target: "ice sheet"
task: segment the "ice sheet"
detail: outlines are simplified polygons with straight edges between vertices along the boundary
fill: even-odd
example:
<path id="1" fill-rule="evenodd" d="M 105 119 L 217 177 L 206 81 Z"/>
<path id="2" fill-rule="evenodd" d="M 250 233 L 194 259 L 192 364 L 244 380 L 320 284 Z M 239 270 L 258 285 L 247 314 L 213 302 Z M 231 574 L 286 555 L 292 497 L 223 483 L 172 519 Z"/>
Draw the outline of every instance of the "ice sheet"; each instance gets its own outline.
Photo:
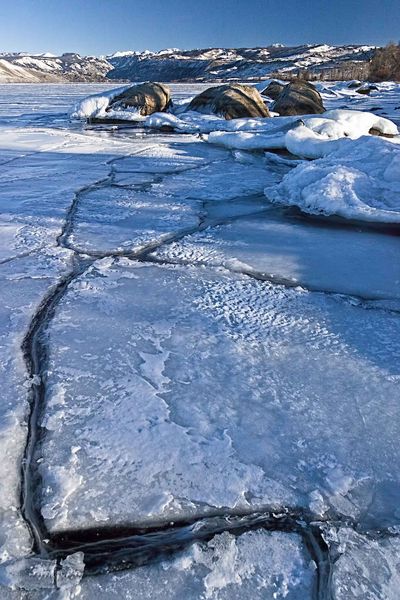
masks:
<path id="1" fill-rule="evenodd" d="M 336 559 L 334 565 L 332 576 L 332 588 L 334 600 L 353 600 L 357 599 L 380 600 L 397 600 L 399 591 L 400 579 L 398 565 L 398 559 L 400 548 L 400 540 L 398 535 L 390 535 L 383 539 L 378 536 L 360 535 L 349 529 L 329 530 L 326 535 Z"/>
<path id="2" fill-rule="evenodd" d="M 248 511 L 272 505 L 300 505 L 324 514 L 329 507 L 343 514 L 365 519 L 367 514 L 397 523 L 396 510 L 390 499 L 384 502 L 387 480 L 400 487 L 397 419 L 399 364 L 398 317 L 382 310 L 366 310 L 353 302 L 257 282 L 246 277 L 212 269 L 154 266 L 104 260 L 75 283 L 61 304 L 50 331 L 51 353 L 46 438 L 41 469 L 45 482 L 41 511 L 52 530 L 113 523 L 149 523 L 225 510 Z M 371 504 L 371 495 L 383 499 L 383 506 Z"/>
<path id="3" fill-rule="evenodd" d="M 68 106 L 78 98 L 110 86 L 9 86 L 0 89 L 0 297 L 1 303 L 0 380 L 0 448 L 3 459 L 0 492 L 0 586 L 4 586 L 4 568 L 11 578 L 0 593 L 7 600 L 60 600 L 81 592 L 85 599 L 108 593 L 110 598 L 134 595 L 138 587 L 152 596 L 173 588 L 178 598 L 189 587 L 195 597 L 271 597 L 307 598 L 313 569 L 298 538 L 289 534 L 246 534 L 235 541 L 227 534 L 221 547 L 198 545 L 183 556 L 184 572 L 179 560 L 97 580 L 85 580 L 67 591 L 53 592 L 55 560 L 26 559 L 32 544 L 19 512 L 21 460 L 26 441 L 27 398 L 31 386 L 19 346 L 35 311 L 57 280 L 71 270 L 71 253 L 56 246 L 62 227 L 70 220 L 70 233 L 93 250 L 107 252 L 151 239 L 159 240 L 201 216 L 201 227 L 219 222 L 227 224 L 168 247 L 157 258 L 185 263 L 181 266 L 156 266 L 104 259 L 75 281 L 63 299 L 50 326 L 49 388 L 46 397 L 44 462 L 38 463 L 47 487 L 37 490 L 40 506 L 52 530 L 83 526 L 162 521 L 213 512 L 250 511 L 265 505 L 298 506 L 323 517 L 348 515 L 372 534 L 358 538 L 339 527 L 342 548 L 333 575 L 337 597 L 397 597 L 396 552 L 398 528 L 399 466 L 398 445 L 399 324 L 397 312 L 379 309 L 393 304 L 398 288 L 396 239 L 350 227 L 345 231 L 302 219 L 242 219 L 244 214 L 264 211 L 268 202 L 262 188 L 289 184 L 300 162 L 258 152 L 238 152 L 205 143 L 200 130 L 218 131 L 222 120 L 191 114 L 178 133 L 154 133 L 161 121 L 132 129 L 88 128 L 68 120 Z M 370 139 L 342 140 L 341 169 L 364 169 L 353 161 L 358 156 L 375 188 L 374 201 L 391 192 L 396 202 L 398 170 L 394 143 Z M 344 84 L 324 84 L 328 109 L 360 108 L 398 123 L 399 85 L 386 83 L 368 97 L 345 91 Z M 378 297 L 381 302 L 364 302 L 350 296 L 326 295 L 257 282 L 235 272 L 263 269 L 343 293 Z M 253 119 L 223 124 L 225 133 L 255 139 L 254 134 L 286 137 L 294 121 Z M 184 123 L 182 113 L 187 99 L 205 86 L 174 86 L 173 93 L 179 100 L 173 122 Z M 332 123 L 309 122 L 328 145 L 347 125 L 331 119 Z M 79 581 L 83 564 L 71 556 L 56 575 L 56 581 Z M 302 181 L 287 197 L 292 204 L 300 189 L 309 201 L 309 190 Z M 334 187 L 324 188 L 318 206 L 328 207 Z M 337 177 L 339 163 L 327 154 L 325 166 Z M 368 201 L 359 177 L 351 189 Z M 315 165 L 316 180 L 322 174 L 320 159 L 300 167 Z M 330 537 L 331 558 L 340 551 Z M 342 200 L 344 178 L 335 187 Z M 241 581 L 230 585 L 227 580 L 240 574 Z M 163 575 L 168 585 L 157 585 Z"/>
<path id="4" fill-rule="evenodd" d="M 20 505 L 20 466 L 26 442 L 26 421 L 28 413 L 27 392 L 31 383 L 28 378 L 20 346 L 31 319 L 47 290 L 57 279 L 69 264 L 69 252 L 37 251 L 37 252 L 0 264 L 0 371 L 1 391 L 0 414 L 0 453 L 2 457 L 0 475 L 0 562 L 15 557 L 20 557 L 29 552 L 31 548 L 30 536 L 18 510 Z"/>
<path id="5" fill-rule="evenodd" d="M 342 224 L 313 220 L 282 210 L 269 209 L 257 215 L 236 219 L 228 224 L 209 228 L 203 232 L 188 236 L 182 240 L 162 247 L 153 255 L 163 260 L 194 264 L 220 265 L 234 270 L 247 272 L 276 281 L 286 280 L 288 284 L 299 285 L 316 290 L 354 295 L 372 299 L 400 300 L 400 241 L 398 236 L 361 228 L 349 228 Z"/>

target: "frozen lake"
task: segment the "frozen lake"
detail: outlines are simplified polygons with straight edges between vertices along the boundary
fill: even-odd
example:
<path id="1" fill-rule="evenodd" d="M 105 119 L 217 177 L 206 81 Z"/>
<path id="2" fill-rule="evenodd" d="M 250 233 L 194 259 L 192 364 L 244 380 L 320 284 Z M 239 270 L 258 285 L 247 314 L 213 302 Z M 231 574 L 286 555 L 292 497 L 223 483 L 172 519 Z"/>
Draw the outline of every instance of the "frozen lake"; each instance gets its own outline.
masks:
<path id="1" fill-rule="evenodd" d="M 308 214 L 291 202 L 272 204 L 265 189 L 277 189 L 298 163 L 287 155 L 232 149 L 208 142 L 199 133 L 165 133 L 144 127 L 89 126 L 68 117 L 73 105 L 87 95 L 108 90 L 115 85 L 0 85 L 0 385 L 0 447 L 2 455 L 0 494 L 0 596 L 8 600 L 155 598 L 232 600 L 249 598 L 302 600 L 397 599 L 400 516 L 399 384 L 400 380 L 400 230 L 398 223 Z M 338 84 L 328 84 L 324 93 L 327 107 L 369 110 L 398 122 L 400 86 L 383 87 L 372 97 L 354 97 Z M 392 161 L 384 171 L 395 195 L 397 145 L 377 139 L 380 160 Z M 184 100 L 204 89 L 205 85 L 171 85 L 173 98 Z"/>

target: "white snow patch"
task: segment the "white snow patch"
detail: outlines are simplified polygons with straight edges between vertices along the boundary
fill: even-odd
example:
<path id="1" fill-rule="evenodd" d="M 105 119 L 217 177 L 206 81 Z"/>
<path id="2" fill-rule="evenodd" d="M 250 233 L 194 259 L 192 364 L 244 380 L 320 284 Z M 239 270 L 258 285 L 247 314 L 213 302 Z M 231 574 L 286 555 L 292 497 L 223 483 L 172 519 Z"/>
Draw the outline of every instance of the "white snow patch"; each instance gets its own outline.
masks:
<path id="1" fill-rule="evenodd" d="M 114 111 L 105 112 L 113 99 L 131 86 L 129 84 L 121 87 L 89 96 L 78 102 L 74 107 L 71 113 L 71 118 L 81 119 L 94 118 L 113 118 Z M 124 111 L 118 111 L 118 115 L 123 112 L 123 118 L 129 120 L 133 118 L 133 112 L 125 109 Z"/>
<path id="2" fill-rule="evenodd" d="M 265 193 L 271 202 L 286 205 L 296 205 L 304 211 L 312 214 L 337 215 L 348 219 L 392 223 L 400 223 L 400 146 L 372 136 L 352 140 L 348 139 L 332 142 L 331 151 L 328 155 L 315 161 L 302 163 L 283 177 L 281 183 L 267 187 Z"/>

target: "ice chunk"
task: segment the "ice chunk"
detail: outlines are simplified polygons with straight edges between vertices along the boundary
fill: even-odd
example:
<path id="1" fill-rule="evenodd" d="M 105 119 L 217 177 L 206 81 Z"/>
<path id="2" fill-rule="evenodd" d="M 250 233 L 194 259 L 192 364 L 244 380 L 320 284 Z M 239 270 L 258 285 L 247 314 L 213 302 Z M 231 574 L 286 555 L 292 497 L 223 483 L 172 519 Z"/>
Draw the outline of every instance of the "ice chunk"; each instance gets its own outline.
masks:
<path id="1" fill-rule="evenodd" d="M 280 117 L 268 120 L 264 123 L 259 124 L 255 127 L 242 122 L 240 127 L 229 126 L 221 126 L 220 130 L 211 129 L 207 139 L 209 143 L 223 146 L 227 148 L 247 150 L 258 150 L 285 149 L 295 155 L 305 158 L 318 158 L 329 154 L 342 146 L 339 140 L 356 139 L 369 134 L 371 129 L 375 129 L 386 135 L 398 137 L 398 128 L 392 121 L 368 112 L 364 112 L 353 110 L 337 110 L 328 111 L 317 117 L 310 115 L 291 117 Z"/>
<path id="2" fill-rule="evenodd" d="M 328 532 L 327 537 L 332 547 L 336 551 L 338 558 L 334 562 L 332 578 L 332 589 L 335 600 L 350 600 L 357 599 L 380 600 L 397 600 L 400 586 L 399 563 L 400 540 L 398 536 L 377 537 L 376 539 L 358 534 L 351 530 L 343 529 L 336 532 Z"/>
<path id="3" fill-rule="evenodd" d="M 56 561 L 32 556 L 28 558 L 12 561 L 3 565 L 0 574 L 0 582 L 4 585 L 30 591 L 30 590 L 51 589 L 55 587 L 55 579 Z"/>
<path id="4" fill-rule="evenodd" d="M 332 152 L 325 157 L 315 161 L 301 164 L 284 176 L 281 183 L 266 188 L 265 193 L 272 202 L 284 205 L 296 205 L 302 210 L 313 214 L 336 215 L 349 219 L 390 223 L 400 223 L 400 145 L 372 137 L 364 137 L 357 140 L 340 140 L 331 143 L 338 144 Z"/>
<path id="5" fill-rule="evenodd" d="M 81 552 L 77 552 L 68 556 L 63 560 L 60 561 L 60 569 L 56 573 L 56 586 L 60 588 L 68 588 L 77 586 L 81 580 L 83 575 L 85 566 L 84 563 L 84 554 Z"/>

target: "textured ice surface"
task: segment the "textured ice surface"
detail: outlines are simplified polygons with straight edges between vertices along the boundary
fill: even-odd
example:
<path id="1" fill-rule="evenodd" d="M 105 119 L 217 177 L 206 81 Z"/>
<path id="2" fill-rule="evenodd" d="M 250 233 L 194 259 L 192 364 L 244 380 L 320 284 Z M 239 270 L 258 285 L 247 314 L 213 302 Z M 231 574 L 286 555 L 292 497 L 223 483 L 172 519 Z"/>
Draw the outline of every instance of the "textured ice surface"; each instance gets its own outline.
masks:
<path id="1" fill-rule="evenodd" d="M 30 548 L 29 536 L 18 511 L 20 500 L 20 464 L 25 446 L 26 432 L 27 394 L 30 384 L 27 376 L 20 346 L 33 314 L 49 287 L 54 284 L 69 263 L 69 253 L 65 251 L 57 253 L 48 250 L 34 253 L 0 264 L 0 372 L 1 390 L 0 413 L 0 454 L 2 458 L 0 469 L 0 561 L 26 553 Z"/>
<path id="2" fill-rule="evenodd" d="M 300 504 L 322 514 L 330 507 L 346 515 L 397 522 L 395 496 L 400 487 L 397 415 L 399 371 L 399 317 L 381 310 L 366 310 L 342 299 L 274 286 L 220 270 L 185 267 L 164 267 L 102 260 L 73 285 L 60 306 L 50 330 L 51 355 L 46 433 L 41 469 L 46 482 L 42 502 L 42 513 L 52 530 L 95 524 L 158 521 L 227 508 L 244 511 L 273 504 Z M 389 481 L 393 489 L 392 498 L 386 494 Z"/>
<path id="3" fill-rule="evenodd" d="M 7 600 L 70 600 L 80 593 L 84 599 L 137 597 L 138 588 L 145 596 L 209 598 L 308 598 L 314 570 L 299 539 L 290 534 L 252 532 L 237 539 L 225 534 L 206 545 L 200 544 L 169 561 L 127 573 L 80 580 L 83 568 L 82 557 L 68 557 L 57 572 L 41 558 L 25 561 L 32 542 L 19 514 L 20 466 L 26 439 L 27 397 L 33 381 L 28 380 L 20 346 L 34 312 L 58 280 L 71 269 L 71 252 L 57 248 L 57 239 L 69 213 L 66 242 L 78 241 L 93 251 L 125 250 L 176 232 L 189 223 L 228 223 L 169 247 L 157 257 L 197 265 L 161 267 L 105 258 L 76 280 L 63 299 L 50 326 L 50 360 L 44 419 L 45 441 L 40 469 L 46 484 L 38 493 L 42 512 L 52 530 L 128 522 L 152 522 L 230 510 L 245 511 L 270 504 L 303 506 L 330 519 L 330 508 L 382 533 L 363 537 L 343 528 L 327 532 L 334 566 L 334 598 L 397 598 L 397 538 L 387 536 L 398 533 L 399 467 L 398 439 L 399 329 L 398 314 L 376 309 L 398 294 L 396 239 L 365 231 L 326 229 L 325 225 L 279 217 L 242 220 L 243 215 L 263 211 L 269 203 L 262 188 L 276 186 L 296 163 L 280 156 L 229 150 L 208 144 L 192 133 L 162 134 L 146 129 L 85 128 L 68 120 L 67 107 L 79 97 L 108 86 L 2 86 L 0 96 L 0 389 L 0 456 L 0 598 Z M 398 121 L 398 86 L 389 83 L 367 97 L 344 91 L 344 84 L 325 85 L 327 108 L 360 108 Z M 386 299 L 384 303 L 363 303 L 353 298 L 319 294 L 262 283 L 217 267 L 225 264 L 232 270 L 255 270 L 345 292 Z M 396 193 L 397 161 L 388 162 L 380 150 L 374 163 L 363 159 L 370 175 Z M 239 132 L 263 132 L 259 119 L 227 125 Z M 183 98 L 199 89 L 177 86 L 173 93 Z M 389 148 L 388 142 L 371 140 L 366 150 Z M 322 188 L 315 182 L 331 201 L 334 187 Z M 63 590 L 51 589 L 55 581 Z"/>
<path id="4" fill-rule="evenodd" d="M 168 143 L 141 147 L 134 155 L 113 161 L 111 178 L 99 185 L 85 190 L 79 195 L 76 214 L 70 240 L 73 247 L 86 251 L 112 252 L 128 248 L 134 250 L 139 249 L 147 244 L 158 242 L 177 232 L 197 227 L 203 206 L 198 198 L 189 199 L 184 195 L 172 197 L 174 174 L 183 172 L 186 181 L 196 178 L 196 172 L 207 170 L 209 163 L 215 164 L 214 170 L 221 175 L 224 163 L 229 155 L 226 151 L 216 149 L 210 153 L 206 145 L 187 141 L 180 144 Z M 206 173 L 202 179 L 208 179 Z"/>
<path id="5" fill-rule="evenodd" d="M 159 184 L 154 184 L 151 189 L 156 193 L 177 198 L 199 199 L 205 202 L 224 201 L 262 193 L 265 186 L 277 182 L 279 177 L 276 172 L 267 168 L 266 161 L 261 157 L 256 157 L 252 159 L 244 160 L 243 155 L 239 154 L 235 157 L 228 158 L 224 161 L 216 161 L 194 171 L 188 171 L 174 175 Z"/>
<path id="6" fill-rule="evenodd" d="M 80 600 L 91 600 L 100 596 L 106 600 L 118 600 L 123 597 L 127 600 L 141 599 L 164 600 L 231 600 L 260 599 L 312 600 L 315 566 L 308 555 L 301 540 L 297 535 L 256 531 L 252 531 L 236 537 L 226 533 L 216 536 L 208 543 L 195 544 L 189 549 L 179 554 L 174 558 L 157 564 L 141 567 L 126 573 L 119 573 L 82 580 L 80 593 L 75 596 Z"/>
<path id="7" fill-rule="evenodd" d="M 333 600 L 397 600 L 399 596 L 400 582 L 399 560 L 400 540 L 398 536 L 390 535 L 386 538 L 369 536 L 357 534 L 353 530 L 345 529 L 336 531 L 332 530 L 327 533 L 326 537 L 336 557 L 333 568 L 331 588 Z"/>
<path id="8" fill-rule="evenodd" d="M 400 241 L 398 236 L 351 228 L 326 222 L 306 220 L 299 215 L 294 215 L 284 211 L 268 210 L 260 214 L 244 218 L 191 235 L 178 242 L 164 246 L 154 253 L 156 257 L 174 262 L 180 262 L 226 266 L 234 270 L 244 270 L 279 281 L 283 279 L 294 285 L 302 285 L 308 288 L 362 296 L 374 299 L 400 299 Z"/>
<path id="9" fill-rule="evenodd" d="M 266 184 L 276 183 L 288 169 L 286 165 L 269 168 L 266 160 L 262 156 L 251 157 L 239 152 L 232 156 L 226 151 L 216 148 L 211 149 L 204 143 L 195 143 L 190 139 L 186 142 L 141 147 L 136 154 L 113 162 L 111 179 L 80 193 L 69 242 L 73 248 L 89 252 L 114 252 L 128 249 L 137 250 L 151 243 L 158 243 L 176 233 L 199 226 L 201 216 L 208 214 L 211 220 L 235 215 L 257 212 L 268 204 L 266 198 L 260 197 Z M 255 203 L 255 195 L 259 196 Z"/>
<path id="10" fill-rule="evenodd" d="M 69 240 L 73 247 L 82 251 L 116 252 L 127 248 L 137 250 L 153 242 L 159 242 L 180 230 L 195 228 L 199 223 L 199 215 L 201 207 L 196 201 L 191 203 L 157 197 L 152 194 L 131 189 L 111 188 L 105 187 L 91 190 L 81 195 L 80 204 L 77 215 L 78 219 Z"/>
<path id="11" fill-rule="evenodd" d="M 71 252 L 56 246 L 56 241 L 77 189 L 91 185 L 107 176 L 109 172 L 108 160 L 127 151 L 126 143 L 104 139 L 99 147 L 99 137 L 48 127 L 53 116 L 44 117 L 44 123 L 33 114 L 19 115 L 23 101 L 15 104 L 15 114 L 11 104 L 6 106 L 7 100 L 13 97 L 14 85 L 3 92 L 0 108 L 0 213 L 0 385 L 1 389 L 0 410 L 0 453 L 2 457 L 0 484 L 0 562 L 30 552 L 31 542 L 19 512 L 21 463 L 26 442 L 28 408 L 27 403 L 29 390 L 32 384 L 28 377 L 21 349 L 21 345 L 33 316 L 47 294 L 61 277 L 71 268 Z M 31 96 L 27 96 L 28 105 L 35 104 Z M 40 97 L 40 90 L 35 88 L 35 98 Z"/>

